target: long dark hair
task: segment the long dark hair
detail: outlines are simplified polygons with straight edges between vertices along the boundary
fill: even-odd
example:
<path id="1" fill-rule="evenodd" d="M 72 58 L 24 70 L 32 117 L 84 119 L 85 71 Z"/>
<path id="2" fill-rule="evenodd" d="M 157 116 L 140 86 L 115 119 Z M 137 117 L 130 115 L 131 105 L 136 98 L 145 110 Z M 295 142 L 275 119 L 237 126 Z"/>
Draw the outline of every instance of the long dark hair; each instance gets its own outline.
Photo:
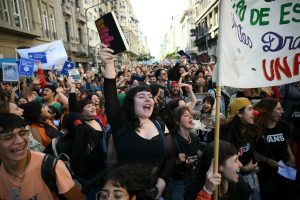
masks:
<path id="1" fill-rule="evenodd" d="M 138 92 L 146 91 L 151 93 L 151 87 L 145 84 L 141 84 L 130 89 L 127 93 L 125 97 L 124 104 L 125 117 L 126 117 L 129 127 L 135 129 L 133 130 L 137 130 L 142 126 L 138 117 L 135 113 L 135 108 L 134 98 Z"/>
<path id="2" fill-rule="evenodd" d="M 24 119 L 30 123 L 31 124 L 37 123 L 38 124 L 43 124 L 42 118 L 41 116 L 42 104 L 41 104 L 37 102 L 33 101 L 25 104 L 20 105 L 20 109 L 21 108 L 24 110 L 23 115 Z"/>
<path id="3" fill-rule="evenodd" d="M 272 98 L 268 97 L 263 99 L 254 106 L 254 109 L 258 111 L 259 112 L 259 116 L 255 119 L 255 123 L 257 126 L 257 133 L 258 137 L 262 136 L 266 126 L 268 124 L 268 120 L 269 120 L 272 114 L 273 110 L 277 105 L 279 102 L 279 100 L 275 98 Z"/>
<path id="4" fill-rule="evenodd" d="M 73 141 L 73 146 L 72 144 L 70 159 L 72 170 L 76 173 L 81 174 L 85 174 L 89 173 L 87 166 L 87 157 L 95 148 L 101 144 L 101 141 L 99 141 L 99 136 L 97 132 L 92 128 L 88 125 L 84 123 L 82 116 L 78 113 L 67 113 L 64 117 L 62 121 L 62 127 L 68 131 L 62 139 L 62 141 L 66 140 Z"/>

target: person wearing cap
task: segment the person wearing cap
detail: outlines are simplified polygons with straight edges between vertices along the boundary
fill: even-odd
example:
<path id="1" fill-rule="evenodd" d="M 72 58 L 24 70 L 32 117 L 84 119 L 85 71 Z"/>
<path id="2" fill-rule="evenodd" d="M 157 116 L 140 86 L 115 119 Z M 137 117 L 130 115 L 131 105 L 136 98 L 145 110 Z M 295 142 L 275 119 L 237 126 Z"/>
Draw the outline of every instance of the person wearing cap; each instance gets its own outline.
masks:
<path id="1" fill-rule="evenodd" d="M 46 105 L 50 105 L 54 107 L 57 111 L 57 116 L 55 117 L 59 118 L 59 117 L 62 113 L 62 107 L 61 103 L 57 102 L 56 99 L 56 95 L 60 96 L 61 95 L 65 96 L 61 93 L 57 93 L 56 89 L 57 89 L 54 85 L 50 84 L 49 84 L 45 86 L 42 92 L 41 97 L 36 97 L 35 101 L 42 103 L 44 103 Z"/>
<path id="2" fill-rule="evenodd" d="M 244 165 L 240 169 L 240 177 L 249 185 L 252 190 L 252 200 L 260 200 L 260 190 L 257 175 L 256 173 L 260 171 L 257 163 L 254 157 L 254 150 L 255 134 L 254 130 L 255 128 L 254 122 L 254 118 L 257 113 L 258 112 L 254 110 L 252 105 L 248 98 L 241 97 L 235 99 L 229 104 L 228 109 L 228 116 L 227 118 L 228 122 L 222 125 L 221 128 L 220 138 L 227 141 L 231 143 L 237 148 L 240 153 L 239 161 Z"/>

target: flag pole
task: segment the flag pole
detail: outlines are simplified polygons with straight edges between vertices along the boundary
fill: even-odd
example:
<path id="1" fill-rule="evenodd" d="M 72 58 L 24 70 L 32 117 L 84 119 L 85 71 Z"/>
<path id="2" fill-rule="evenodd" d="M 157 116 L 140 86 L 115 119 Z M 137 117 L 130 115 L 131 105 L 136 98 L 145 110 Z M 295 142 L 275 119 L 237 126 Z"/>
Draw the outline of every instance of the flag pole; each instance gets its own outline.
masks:
<path id="1" fill-rule="evenodd" d="M 216 86 L 216 109 L 215 122 L 214 139 L 214 158 L 213 169 L 213 173 L 216 174 L 218 173 L 219 157 L 219 141 L 220 123 L 220 110 L 221 92 L 221 86 Z M 218 198 L 219 189 L 218 186 L 214 192 L 213 199 L 213 200 L 217 200 Z"/>

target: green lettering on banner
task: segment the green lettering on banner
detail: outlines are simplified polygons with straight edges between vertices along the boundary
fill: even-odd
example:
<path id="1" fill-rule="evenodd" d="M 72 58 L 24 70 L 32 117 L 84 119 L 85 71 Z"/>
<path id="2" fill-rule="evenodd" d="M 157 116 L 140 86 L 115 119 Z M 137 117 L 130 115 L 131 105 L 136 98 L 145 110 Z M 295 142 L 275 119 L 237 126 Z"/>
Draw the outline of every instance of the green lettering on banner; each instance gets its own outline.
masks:
<path id="1" fill-rule="evenodd" d="M 298 4 L 294 5 L 293 10 L 294 13 L 300 14 L 300 3 L 296 3 Z M 293 17 L 292 20 L 294 22 L 300 22 L 300 18 L 297 19 Z"/>
<path id="2" fill-rule="evenodd" d="M 289 12 L 291 11 L 285 11 L 285 8 L 292 6 L 292 5 L 291 1 L 290 3 L 283 4 L 281 5 L 280 14 L 280 22 L 281 26 L 283 24 L 287 24 L 291 21 L 283 18 L 285 17 L 285 16 L 291 13 Z"/>
<path id="3" fill-rule="evenodd" d="M 256 25 L 258 22 L 260 26 L 268 25 L 269 23 L 269 21 L 263 18 L 265 18 L 269 16 L 269 14 L 270 8 L 261 8 L 260 10 L 258 9 L 251 9 L 250 14 L 251 12 L 250 20 L 250 24 L 252 25 Z"/>
<path id="4" fill-rule="evenodd" d="M 245 5 L 245 0 L 240 0 L 238 3 L 233 5 L 233 9 L 235 6 L 236 5 L 235 13 L 239 16 L 240 21 L 244 21 L 244 18 L 247 7 L 246 3 Z"/>

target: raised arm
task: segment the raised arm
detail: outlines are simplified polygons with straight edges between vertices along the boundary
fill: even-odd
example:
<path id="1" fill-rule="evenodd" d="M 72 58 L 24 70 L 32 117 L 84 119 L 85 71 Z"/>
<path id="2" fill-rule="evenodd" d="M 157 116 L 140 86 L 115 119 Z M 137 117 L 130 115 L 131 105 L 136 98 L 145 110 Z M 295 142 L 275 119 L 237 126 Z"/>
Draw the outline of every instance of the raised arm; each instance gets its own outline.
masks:
<path id="1" fill-rule="evenodd" d="M 108 49 L 106 45 L 102 44 L 101 45 L 101 49 L 100 54 L 101 60 L 105 63 L 104 78 L 105 78 L 104 83 L 104 88 L 105 106 L 105 110 L 108 120 L 109 124 L 111 125 L 112 131 L 113 134 L 117 132 L 119 127 L 122 125 L 123 121 L 123 112 L 117 97 L 116 78 L 116 73 L 114 64 L 114 60 L 115 56 L 112 54 L 113 50 L 109 48 Z"/>

